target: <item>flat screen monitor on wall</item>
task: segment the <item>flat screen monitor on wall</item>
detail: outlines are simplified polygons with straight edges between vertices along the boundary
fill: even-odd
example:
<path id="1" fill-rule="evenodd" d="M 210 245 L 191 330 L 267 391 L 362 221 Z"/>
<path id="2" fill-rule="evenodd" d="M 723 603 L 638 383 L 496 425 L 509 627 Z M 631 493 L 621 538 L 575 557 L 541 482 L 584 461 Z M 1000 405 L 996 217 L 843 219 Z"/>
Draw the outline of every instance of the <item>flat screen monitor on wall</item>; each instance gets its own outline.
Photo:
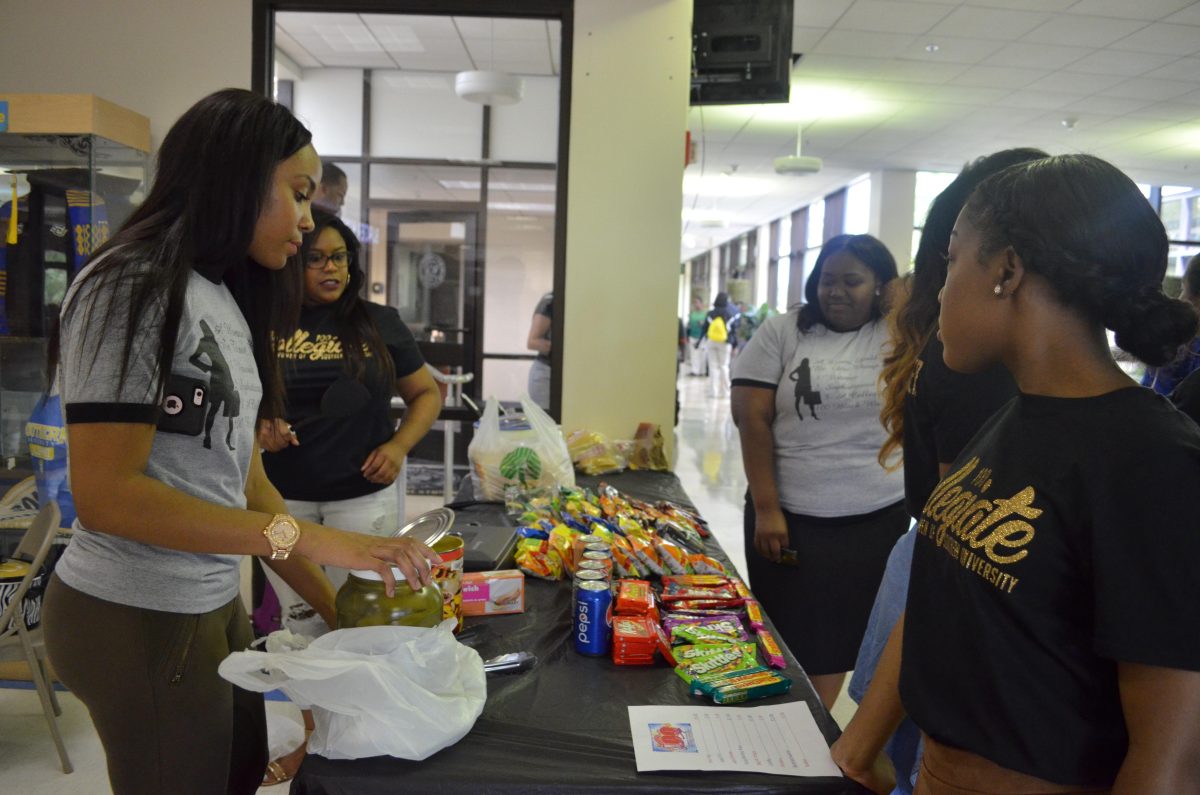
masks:
<path id="1" fill-rule="evenodd" d="M 793 0 L 694 0 L 693 31 L 693 72 L 691 82 L 691 105 L 706 105 L 787 102 L 789 98 L 793 15 Z"/>

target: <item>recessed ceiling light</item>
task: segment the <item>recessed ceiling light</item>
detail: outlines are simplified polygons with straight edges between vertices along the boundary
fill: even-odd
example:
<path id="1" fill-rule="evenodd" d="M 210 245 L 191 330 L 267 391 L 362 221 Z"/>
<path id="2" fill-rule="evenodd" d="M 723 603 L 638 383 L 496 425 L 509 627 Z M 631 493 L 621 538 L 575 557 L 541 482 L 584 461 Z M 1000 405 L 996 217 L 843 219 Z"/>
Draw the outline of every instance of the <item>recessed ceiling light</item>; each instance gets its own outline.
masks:
<path id="1" fill-rule="evenodd" d="M 1078 119 L 1075 117 L 1067 117 L 1062 119 L 1061 123 L 1063 127 L 1069 131 L 1075 129 Z"/>
<path id="2" fill-rule="evenodd" d="M 940 46 L 935 43 L 930 43 L 925 46 L 926 52 L 931 53 L 936 53 L 940 50 Z"/>

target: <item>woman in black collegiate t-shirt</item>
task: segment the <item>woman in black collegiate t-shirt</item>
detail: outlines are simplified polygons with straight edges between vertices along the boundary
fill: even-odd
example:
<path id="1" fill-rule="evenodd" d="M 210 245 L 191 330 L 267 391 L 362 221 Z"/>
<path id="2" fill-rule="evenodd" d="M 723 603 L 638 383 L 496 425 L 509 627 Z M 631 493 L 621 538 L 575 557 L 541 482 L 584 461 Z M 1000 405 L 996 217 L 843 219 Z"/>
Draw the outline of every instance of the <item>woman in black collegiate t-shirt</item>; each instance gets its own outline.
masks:
<path id="1" fill-rule="evenodd" d="M 1200 793 L 1200 587 L 1192 569 L 1200 549 L 1193 495 L 1200 489 L 1200 430 L 1160 396 L 1138 386 L 1114 363 L 1104 329 L 1114 329 L 1118 345 L 1151 365 L 1167 362 L 1196 331 L 1197 318 L 1190 306 L 1162 295 L 1169 243 L 1160 220 L 1133 182 L 1102 159 L 1070 154 L 1010 168 L 982 183 L 959 216 L 951 241 L 939 330 L 949 368 L 975 373 L 1001 361 L 1014 376 L 1020 394 L 981 429 L 930 496 L 919 520 L 905 624 L 900 689 L 905 707 L 927 737 L 916 793 Z"/>
<path id="2" fill-rule="evenodd" d="M 304 298 L 298 328 L 291 338 L 277 341 L 277 353 L 287 391 L 288 418 L 260 422 L 259 435 L 266 473 L 296 517 L 379 536 L 390 536 L 404 523 L 403 499 L 393 486 L 409 450 L 427 433 L 441 410 L 441 396 L 412 335 L 394 308 L 370 303 L 359 297 L 365 277 L 358 261 L 359 242 L 349 228 L 333 214 L 313 208 L 314 228 L 304 236 L 297 261 L 288 266 L 300 270 Z M 327 631 L 326 621 L 295 591 L 267 570 L 267 575 L 279 600 L 282 623 L 290 630 L 312 636 Z M 294 776 L 307 747 L 303 745 L 270 764 L 264 786 L 285 781 Z M 408 407 L 398 429 L 390 416 L 391 395 L 400 394 Z M 326 572 L 335 589 L 346 581 L 347 569 L 327 567 Z M 311 716 L 305 712 L 306 729 L 312 730 Z M 331 389 L 339 398 L 332 402 L 326 395 Z"/>

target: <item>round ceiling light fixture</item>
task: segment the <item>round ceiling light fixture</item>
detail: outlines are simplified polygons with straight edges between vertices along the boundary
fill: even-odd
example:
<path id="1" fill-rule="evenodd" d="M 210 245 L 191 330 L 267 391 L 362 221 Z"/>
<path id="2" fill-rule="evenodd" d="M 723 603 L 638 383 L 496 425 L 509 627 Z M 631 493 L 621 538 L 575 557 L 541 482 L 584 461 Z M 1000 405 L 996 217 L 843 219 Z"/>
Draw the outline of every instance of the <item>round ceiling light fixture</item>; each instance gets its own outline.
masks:
<path id="1" fill-rule="evenodd" d="M 455 92 L 461 99 L 486 105 L 508 105 L 518 103 L 523 97 L 524 84 L 521 78 L 510 73 L 487 70 L 457 72 L 455 80 Z"/>

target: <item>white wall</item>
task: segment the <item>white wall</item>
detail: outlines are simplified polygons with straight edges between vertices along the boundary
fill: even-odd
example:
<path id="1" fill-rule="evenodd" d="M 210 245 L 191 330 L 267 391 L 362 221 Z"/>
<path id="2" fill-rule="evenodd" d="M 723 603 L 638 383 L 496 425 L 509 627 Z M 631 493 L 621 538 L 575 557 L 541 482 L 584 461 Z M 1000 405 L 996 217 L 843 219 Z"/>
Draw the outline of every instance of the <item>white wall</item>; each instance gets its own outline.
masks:
<path id="1" fill-rule="evenodd" d="M 564 322 L 563 425 L 565 430 L 587 427 L 615 438 L 629 438 L 641 420 L 660 424 L 669 445 L 673 427 L 679 247 L 683 163 L 679 153 L 684 141 L 688 110 L 691 0 L 580 0 L 575 6 Z"/>
<path id="2" fill-rule="evenodd" d="M 193 103 L 212 91 L 226 87 L 249 88 L 251 79 L 251 0 L 103 0 L 3 0 L 0 16 L 0 88 L 27 93 L 92 93 L 151 118 L 152 146 L 155 150 L 172 123 Z"/>
<path id="3" fill-rule="evenodd" d="M 313 146 L 322 157 L 341 155 L 355 156 L 362 155 L 363 70 L 343 68 L 316 68 L 304 70 L 302 80 L 295 83 L 294 114 L 313 132 Z"/>

